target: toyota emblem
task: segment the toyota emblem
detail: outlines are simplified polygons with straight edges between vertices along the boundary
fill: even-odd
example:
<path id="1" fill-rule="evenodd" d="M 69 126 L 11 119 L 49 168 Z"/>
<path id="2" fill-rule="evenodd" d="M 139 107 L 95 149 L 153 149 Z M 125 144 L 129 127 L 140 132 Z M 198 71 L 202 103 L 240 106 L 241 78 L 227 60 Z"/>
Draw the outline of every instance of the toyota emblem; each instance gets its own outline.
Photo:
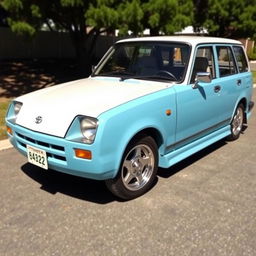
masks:
<path id="1" fill-rule="evenodd" d="M 40 124 L 42 121 L 42 116 L 37 116 L 35 119 L 35 123 L 38 124 Z"/>

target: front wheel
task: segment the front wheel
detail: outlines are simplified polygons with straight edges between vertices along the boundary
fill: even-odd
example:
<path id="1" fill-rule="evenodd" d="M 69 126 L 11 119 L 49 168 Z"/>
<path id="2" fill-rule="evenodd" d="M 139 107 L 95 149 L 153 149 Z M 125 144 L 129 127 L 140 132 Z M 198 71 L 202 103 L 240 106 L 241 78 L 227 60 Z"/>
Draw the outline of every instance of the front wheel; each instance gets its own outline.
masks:
<path id="1" fill-rule="evenodd" d="M 232 141 L 238 139 L 242 131 L 244 122 L 244 106 L 241 104 L 239 104 L 236 110 L 231 123 L 231 133 L 227 138 L 227 140 Z"/>
<path id="2" fill-rule="evenodd" d="M 153 184 L 156 174 L 158 166 L 158 149 L 156 144 L 153 138 L 148 136 L 142 136 L 136 140 L 131 142 L 126 149 L 122 159 L 121 165 L 117 176 L 113 179 L 105 181 L 108 188 L 113 194 L 123 199 L 128 200 L 135 198 L 140 196 L 149 190 Z"/>

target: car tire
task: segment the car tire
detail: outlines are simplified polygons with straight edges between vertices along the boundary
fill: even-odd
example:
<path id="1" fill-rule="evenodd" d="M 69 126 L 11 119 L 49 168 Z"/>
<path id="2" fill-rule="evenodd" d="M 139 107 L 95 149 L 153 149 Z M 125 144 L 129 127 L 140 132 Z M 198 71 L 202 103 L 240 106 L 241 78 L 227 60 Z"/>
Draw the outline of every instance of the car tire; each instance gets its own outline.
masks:
<path id="1" fill-rule="evenodd" d="M 233 141 L 238 139 L 243 129 L 243 127 L 245 119 L 244 107 L 243 104 L 239 104 L 237 108 L 236 109 L 235 113 L 233 117 L 230 126 L 231 124 L 231 133 L 227 138 L 228 141 Z"/>
<path id="2" fill-rule="evenodd" d="M 118 197 L 126 200 L 130 200 L 140 196 L 147 192 L 152 186 L 155 179 L 158 167 L 158 149 L 156 143 L 152 137 L 144 135 L 139 137 L 131 142 L 127 147 L 123 155 L 119 171 L 117 175 L 114 179 L 106 180 L 105 182 L 107 187 L 112 193 Z"/>

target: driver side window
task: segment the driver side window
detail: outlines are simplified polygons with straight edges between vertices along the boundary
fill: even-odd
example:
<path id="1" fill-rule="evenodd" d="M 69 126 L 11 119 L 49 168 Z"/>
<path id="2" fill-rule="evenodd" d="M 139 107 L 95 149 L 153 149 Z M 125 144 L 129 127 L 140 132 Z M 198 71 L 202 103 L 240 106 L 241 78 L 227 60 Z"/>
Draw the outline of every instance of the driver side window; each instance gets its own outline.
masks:
<path id="1" fill-rule="evenodd" d="M 199 72 L 208 72 L 211 74 L 211 78 L 214 79 L 216 76 L 215 67 L 214 63 L 213 52 L 212 47 L 199 47 L 197 50 L 194 62 L 194 65 L 191 78 L 190 83 L 195 83 L 196 74 Z"/>

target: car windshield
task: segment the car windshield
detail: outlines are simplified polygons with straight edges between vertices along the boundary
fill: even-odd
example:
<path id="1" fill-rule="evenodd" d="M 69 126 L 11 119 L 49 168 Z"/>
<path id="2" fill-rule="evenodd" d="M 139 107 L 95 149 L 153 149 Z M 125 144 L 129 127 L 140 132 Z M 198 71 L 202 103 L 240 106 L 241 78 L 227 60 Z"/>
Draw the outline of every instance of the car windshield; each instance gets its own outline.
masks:
<path id="1" fill-rule="evenodd" d="M 120 77 L 121 80 L 130 79 L 130 78 L 163 81 L 167 82 L 172 81 L 179 82 L 183 81 L 187 67 L 190 51 L 190 47 L 186 44 L 181 43 L 159 42 L 127 42 L 123 43 L 117 43 L 108 53 L 105 58 L 103 58 L 92 75 L 95 76 Z"/>

